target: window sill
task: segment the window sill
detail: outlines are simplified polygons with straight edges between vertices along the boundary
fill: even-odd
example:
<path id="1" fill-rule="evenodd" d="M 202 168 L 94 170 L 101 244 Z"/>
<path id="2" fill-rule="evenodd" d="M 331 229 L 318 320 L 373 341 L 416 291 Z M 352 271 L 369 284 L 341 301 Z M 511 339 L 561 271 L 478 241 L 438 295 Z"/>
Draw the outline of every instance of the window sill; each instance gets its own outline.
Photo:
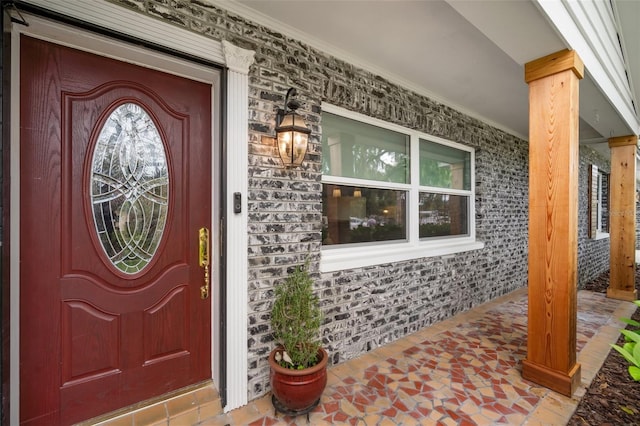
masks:
<path id="1" fill-rule="evenodd" d="M 605 239 L 610 237 L 610 234 L 608 233 L 596 231 L 596 235 L 594 239 L 594 240 L 598 240 Z"/>
<path id="2" fill-rule="evenodd" d="M 419 258 L 440 256 L 481 249 L 484 247 L 484 243 L 476 240 L 465 240 L 429 242 L 415 245 L 408 243 L 384 244 L 373 247 L 356 247 L 323 249 L 321 258 L 320 267 L 321 272 L 329 272 L 403 261 Z"/>

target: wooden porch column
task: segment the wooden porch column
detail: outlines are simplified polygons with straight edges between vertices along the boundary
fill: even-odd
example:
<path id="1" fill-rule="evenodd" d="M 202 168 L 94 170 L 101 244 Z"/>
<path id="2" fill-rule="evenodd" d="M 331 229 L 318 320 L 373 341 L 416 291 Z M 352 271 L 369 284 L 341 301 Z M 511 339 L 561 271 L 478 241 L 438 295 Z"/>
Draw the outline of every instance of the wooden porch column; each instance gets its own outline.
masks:
<path id="1" fill-rule="evenodd" d="M 570 397 L 580 382 L 581 366 L 576 361 L 578 192 L 579 134 L 578 114 L 579 80 L 583 77 L 584 65 L 575 51 L 564 50 L 525 64 L 525 80 L 529 85 L 529 170 L 528 341 L 527 359 L 523 361 L 522 377 Z"/>
<path id="2" fill-rule="evenodd" d="M 610 282 L 606 295 L 611 298 L 632 301 L 637 299 L 637 291 L 635 287 L 635 249 L 636 239 L 635 230 L 636 224 L 635 217 L 636 189 L 635 185 L 637 136 L 633 135 L 608 139 L 611 152 L 610 197 L 609 209 L 610 225 Z"/>

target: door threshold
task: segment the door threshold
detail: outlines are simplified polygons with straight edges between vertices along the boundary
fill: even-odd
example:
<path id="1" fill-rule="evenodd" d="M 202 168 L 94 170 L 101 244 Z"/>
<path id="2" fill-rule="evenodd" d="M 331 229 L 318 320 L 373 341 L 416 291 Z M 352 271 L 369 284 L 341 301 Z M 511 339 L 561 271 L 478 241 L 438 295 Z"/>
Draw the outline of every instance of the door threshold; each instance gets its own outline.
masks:
<path id="1" fill-rule="evenodd" d="M 79 423 L 75 426 L 82 426 L 97 425 L 101 426 L 140 425 L 146 425 L 187 424 L 192 425 L 209 418 L 223 413 L 220 396 L 212 380 L 204 382 L 180 389 L 109 413 Z"/>

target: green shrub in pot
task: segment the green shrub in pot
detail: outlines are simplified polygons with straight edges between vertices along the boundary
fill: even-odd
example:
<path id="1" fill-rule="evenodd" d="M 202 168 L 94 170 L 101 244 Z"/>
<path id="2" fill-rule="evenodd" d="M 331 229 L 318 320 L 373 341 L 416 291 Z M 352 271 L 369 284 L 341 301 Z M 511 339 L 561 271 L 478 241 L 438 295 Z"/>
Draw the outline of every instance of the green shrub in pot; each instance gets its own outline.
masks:
<path id="1" fill-rule="evenodd" d="M 271 323 L 275 340 L 283 347 L 284 351 L 276 355 L 276 360 L 282 367 L 300 370 L 315 365 L 318 361 L 318 355 L 320 347 L 319 335 L 322 318 L 318 297 L 313 293 L 313 281 L 308 271 L 309 263 L 308 258 L 304 265 L 296 266 L 293 272 L 289 274 L 283 282 L 276 286 L 275 293 L 275 300 L 272 308 Z"/>

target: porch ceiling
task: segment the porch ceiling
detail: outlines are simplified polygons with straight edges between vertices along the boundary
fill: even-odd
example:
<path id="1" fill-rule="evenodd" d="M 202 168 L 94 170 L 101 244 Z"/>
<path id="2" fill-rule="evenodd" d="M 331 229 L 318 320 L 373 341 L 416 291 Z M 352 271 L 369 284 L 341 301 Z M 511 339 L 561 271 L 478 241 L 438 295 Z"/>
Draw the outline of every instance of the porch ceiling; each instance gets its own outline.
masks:
<path id="1" fill-rule="evenodd" d="M 375 1 L 363 0 L 237 0 L 220 3 L 223 7 L 275 28 L 288 35 L 302 40 L 335 56 L 372 71 L 523 138 L 528 140 L 528 88 L 524 80 L 524 63 L 568 47 L 532 0 L 491 1 L 447 0 L 412 1 L 404 0 Z M 581 83 L 581 117 L 580 140 L 609 156 L 607 138 L 637 133 L 638 129 L 629 126 L 602 93 L 587 70 L 586 77 Z M 638 111 L 640 94 L 640 1 L 613 0 L 620 23 L 619 32 L 625 55 L 628 75 Z"/>

